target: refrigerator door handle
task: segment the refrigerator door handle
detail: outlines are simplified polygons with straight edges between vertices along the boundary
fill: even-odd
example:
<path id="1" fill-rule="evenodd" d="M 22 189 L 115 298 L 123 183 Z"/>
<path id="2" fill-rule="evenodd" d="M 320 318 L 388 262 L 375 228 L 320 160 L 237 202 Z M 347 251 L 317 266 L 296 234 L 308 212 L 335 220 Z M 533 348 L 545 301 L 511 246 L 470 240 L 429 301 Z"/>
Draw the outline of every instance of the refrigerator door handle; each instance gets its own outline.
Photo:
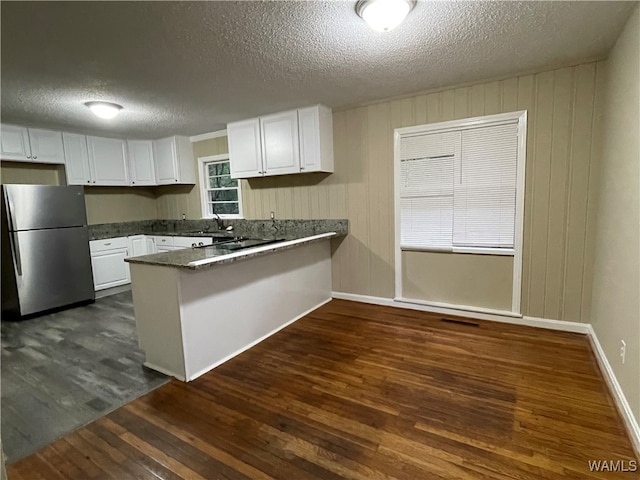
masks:
<path id="1" fill-rule="evenodd" d="M 5 200 L 5 205 L 9 231 L 13 233 L 15 226 L 14 228 L 15 223 L 13 217 L 13 203 L 9 194 L 6 189 L 3 189 Z"/>
<path id="2" fill-rule="evenodd" d="M 20 250 L 18 232 L 11 232 L 10 237 L 10 242 L 14 260 L 16 272 L 18 276 L 22 276 L 22 266 Z"/>

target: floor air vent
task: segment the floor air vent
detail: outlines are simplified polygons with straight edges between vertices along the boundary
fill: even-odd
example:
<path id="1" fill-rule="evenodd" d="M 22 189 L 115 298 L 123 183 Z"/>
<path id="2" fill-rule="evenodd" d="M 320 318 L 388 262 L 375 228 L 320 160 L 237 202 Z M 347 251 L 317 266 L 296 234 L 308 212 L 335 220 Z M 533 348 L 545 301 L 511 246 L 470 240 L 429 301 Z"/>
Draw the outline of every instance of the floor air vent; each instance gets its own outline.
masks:
<path id="1" fill-rule="evenodd" d="M 467 326 L 479 327 L 479 324 L 472 321 L 461 320 L 457 319 L 442 318 L 441 320 L 444 322 L 462 325 Z"/>

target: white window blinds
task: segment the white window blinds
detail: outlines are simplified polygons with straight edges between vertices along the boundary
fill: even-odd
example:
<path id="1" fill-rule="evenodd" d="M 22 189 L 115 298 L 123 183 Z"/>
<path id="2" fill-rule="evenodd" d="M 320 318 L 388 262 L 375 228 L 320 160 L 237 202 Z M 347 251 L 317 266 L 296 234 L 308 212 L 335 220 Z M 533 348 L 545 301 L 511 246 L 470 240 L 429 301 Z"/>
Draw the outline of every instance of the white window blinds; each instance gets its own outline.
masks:
<path id="1" fill-rule="evenodd" d="M 459 135 L 455 133 L 423 135 L 403 139 L 401 146 L 400 191 L 401 241 L 402 246 L 418 248 L 449 248 L 452 243 L 453 209 L 453 183 L 456 146 L 459 142 Z"/>
<path id="2" fill-rule="evenodd" d="M 513 248 L 514 240 L 518 132 L 516 123 L 493 126 L 485 126 L 451 132 L 423 134 L 402 138 L 400 142 L 400 200 L 401 248 L 447 249 L 481 247 L 486 248 Z"/>
<path id="3" fill-rule="evenodd" d="M 453 246 L 467 246 L 509 248 L 513 247 L 515 214 L 516 186 L 517 124 L 510 124 L 478 128 L 461 132 L 461 161 L 456 165 L 454 192 L 454 209 Z"/>

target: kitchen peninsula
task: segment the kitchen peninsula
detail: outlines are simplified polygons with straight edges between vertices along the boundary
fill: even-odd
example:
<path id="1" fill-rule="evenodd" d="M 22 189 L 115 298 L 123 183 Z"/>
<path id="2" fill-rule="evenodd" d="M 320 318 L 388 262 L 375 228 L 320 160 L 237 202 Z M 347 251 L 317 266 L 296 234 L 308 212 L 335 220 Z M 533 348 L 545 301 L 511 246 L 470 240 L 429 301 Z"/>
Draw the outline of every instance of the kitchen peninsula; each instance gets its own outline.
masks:
<path id="1" fill-rule="evenodd" d="M 252 346 L 330 300 L 331 296 L 331 239 L 346 234 L 346 221 L 306 221 L 315 222 L 312 231 L 265 222 L 262 228 L 253 226 L 265 241 L 255 243 L 239 241 L 220 242 L 213 245 L 129 258 L 135 315 L 140 346 L 145 352 L 145 366 L 185 381 L 192 380 Z"/>

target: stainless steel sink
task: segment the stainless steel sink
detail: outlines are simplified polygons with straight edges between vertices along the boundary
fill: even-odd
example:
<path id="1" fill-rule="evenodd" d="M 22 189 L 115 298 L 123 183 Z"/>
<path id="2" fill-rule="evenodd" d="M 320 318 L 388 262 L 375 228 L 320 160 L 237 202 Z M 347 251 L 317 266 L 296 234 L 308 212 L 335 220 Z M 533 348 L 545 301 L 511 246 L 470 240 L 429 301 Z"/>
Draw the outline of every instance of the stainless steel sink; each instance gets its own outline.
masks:
<path id="1" fill-rule="evenodd" d="M 225 242 L 221 244 L 216 245 L 217 248 L 231 251 L 235 251 L 250 248 L 267 245 L 284 241 L 284 239 L 261 239 L 241 238 L 229 242 Z"/>

